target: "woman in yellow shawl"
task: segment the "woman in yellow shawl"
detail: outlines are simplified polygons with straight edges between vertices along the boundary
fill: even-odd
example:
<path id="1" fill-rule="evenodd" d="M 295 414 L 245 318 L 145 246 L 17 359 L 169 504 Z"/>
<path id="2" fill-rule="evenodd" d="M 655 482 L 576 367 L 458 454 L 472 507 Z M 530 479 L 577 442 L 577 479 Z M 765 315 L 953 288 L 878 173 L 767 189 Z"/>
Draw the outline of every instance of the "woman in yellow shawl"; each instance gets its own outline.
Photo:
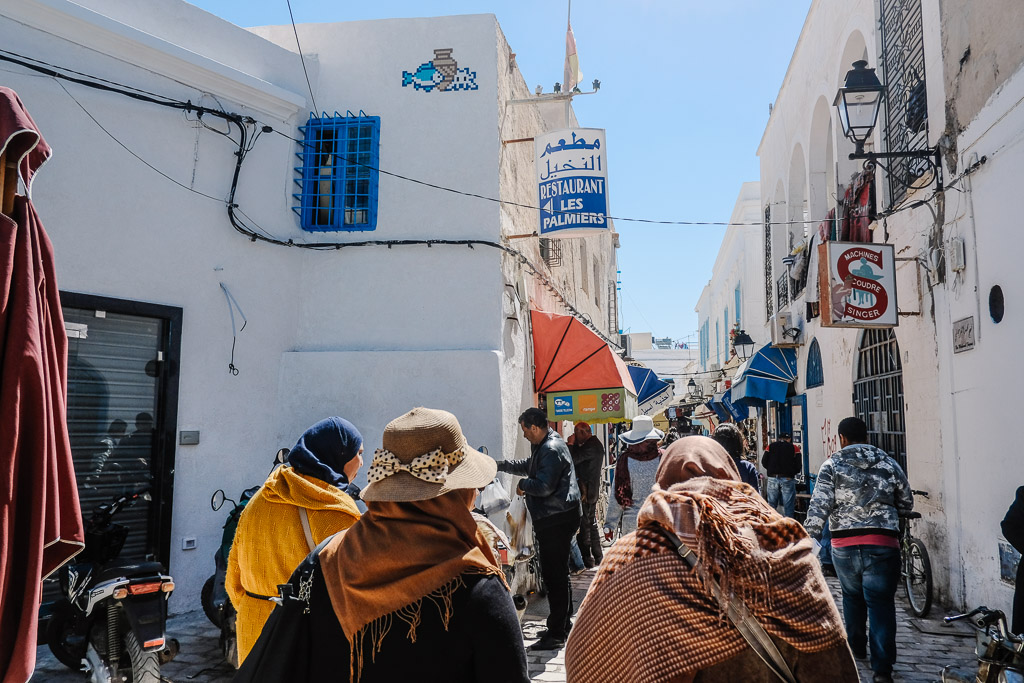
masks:
<path id="1" fill-rule="evenodd" d="M 337 532 L 351 527 L 361 516 L 352 496 L 358 496 L 358 490 L 351 482 L 362 464 L 362 436 L 351 423 L 337 416 L 320 421 L 305 431 L 288 455 L 286 464 L 273 471 L 256 495 L 249 501 L 241 515 L 229 558 L 225 587 L 237 614 L 236 626 L 239 664 L 243 662 L 258 638 L 275 605 L 269 598 L 277 595 L 277 586 L 287 582 L 294 569 L 319 542 Z"/>

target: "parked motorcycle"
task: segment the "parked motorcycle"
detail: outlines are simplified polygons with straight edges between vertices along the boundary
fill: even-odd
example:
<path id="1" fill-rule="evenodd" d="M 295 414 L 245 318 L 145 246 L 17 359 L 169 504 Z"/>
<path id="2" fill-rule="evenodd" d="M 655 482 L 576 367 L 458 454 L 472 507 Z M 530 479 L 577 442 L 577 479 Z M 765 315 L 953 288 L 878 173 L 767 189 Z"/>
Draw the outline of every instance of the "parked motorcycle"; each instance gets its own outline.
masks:
<path id="1" fill-rule="evenodd" d="M 57 603 L 47 626 L 47 645 L 58 660 L 73 670 L 81 670 L 84 664 L 90 671 L 93 683 L 129 681 L 136 683 L 157 683 L 161 682 L 160 665 L 174 658 L 178 650 L 177 640 L 165 638 L 168 599 L 175 584 L 159 562 L 126 563 L 117 561 L 128 534 L 128 527 L 113 522 L 114 516 L 140 499 L 151 500 L 147 491 L 119 496 L 111 503 L 98 506 L 86 523 L 85 548 L 72 563 L 61 568 L 59 575 L 62 597 Z"/>
<path id="2" fill-rule="evenodd" d="M 941 680 L 945 683 L 1024 683 L 1024 637 L 1011 633 L 1007 627 L 1005 615 L 1002 611 L 981 606 L 968 613 L 944 618 L 947 623 L 965 619 L 977 631 L 977 645 L 978 667 L 977 672 L 962 670 L 951 665 L 943 668 Z"/>

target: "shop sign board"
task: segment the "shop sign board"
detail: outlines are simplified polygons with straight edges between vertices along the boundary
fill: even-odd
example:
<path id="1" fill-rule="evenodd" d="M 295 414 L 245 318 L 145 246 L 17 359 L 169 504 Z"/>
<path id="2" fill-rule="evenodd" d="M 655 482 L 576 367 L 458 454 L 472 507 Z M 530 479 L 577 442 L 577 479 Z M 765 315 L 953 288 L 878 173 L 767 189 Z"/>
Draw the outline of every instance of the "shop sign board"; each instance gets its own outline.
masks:
<path id="1" fill-rule="evenodd" d="M 584 421 L 591 423 L 614 422 L 630 419 L 637 414 L 637 406 L 635 397 L 623 388 L 615 388 L 554 392 L 547 394 L 547 410 L 550 420 Z"/>
<path id="2" fill-rule="evenodd" d="M 822 327 L 885 328 L 898 326 L 898 318 L 894 246 L 889 244 L 830 242 L 819 245 L 819 280 L 821 295 L 821 323 Z"/>
<path id="3" fill-rule="evenodd" d="M 546 237 L 579 237 L 609 231 L 607 189 L 607 162 L 604 129 L 573 128 L 549 132 L 535 137 L 535 153 L 539 200 L 539 235 Z"/>
<path id="4" fill-rule="evenodd" d="M 974 316 L 969 317 L 953 322 L 953 349 L 954 353 L 960 353 L 975 348 Z"/>

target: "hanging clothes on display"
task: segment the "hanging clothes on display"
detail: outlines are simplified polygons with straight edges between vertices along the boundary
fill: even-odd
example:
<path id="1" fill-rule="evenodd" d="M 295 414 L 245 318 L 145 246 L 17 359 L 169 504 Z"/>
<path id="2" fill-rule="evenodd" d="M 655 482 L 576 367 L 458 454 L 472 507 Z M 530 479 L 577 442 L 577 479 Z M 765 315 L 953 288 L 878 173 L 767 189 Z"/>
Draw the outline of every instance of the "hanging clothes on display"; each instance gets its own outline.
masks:
<path id="1" fill-rule="evenodd" d="M 52 246 L 29 198 L 35 173 L 52 153 L 15 91 L 0 86 L 0 188 L 4 189 L 0 222 L 0 406 L 0 539 L 0 682 L 25 683 L 35 668 L 37 617 L 43 580 L 84 548 L 84 534 L 67 427 L 67 340 L 56 279 Z M 27 195 L 15 195 L 19 177 Z"/>
<path id="2" fill-rule="evenodd" d="M 872 169 L 866 169 L 856 176 L 845 194 L 843 206 L 843 216 L 839 241 L 868 243 L 872 241 L 872 236 L 869 228 L 874 212 L 874 173 Z"/>

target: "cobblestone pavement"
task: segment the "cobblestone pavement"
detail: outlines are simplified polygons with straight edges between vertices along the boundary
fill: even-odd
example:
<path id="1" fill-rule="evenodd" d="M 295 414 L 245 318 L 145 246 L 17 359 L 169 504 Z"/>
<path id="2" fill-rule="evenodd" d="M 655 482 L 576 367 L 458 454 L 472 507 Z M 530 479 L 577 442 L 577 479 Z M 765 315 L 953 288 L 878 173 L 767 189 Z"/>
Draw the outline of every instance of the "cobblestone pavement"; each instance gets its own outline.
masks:
<path id="1" fill-rule="evenodd" d="M 955 630 L 939 625 L 944 612 L 937 607 L 924 625 L 929 631 L 937 631 L 941 634 L 925 633 L 913 624 L 912 617 L 900 591 L 897 606 L 899 625 L 897 639 L 899 652 L 894 678 L 904 683 L 930 683 L 939 680 L 941 670 L 947 663 L 970 668 L 975 660 L 973 636 L 959 629 Z M 181 647 L 180 654 L 161 670 L 167 679 L 179 683 L 226 683 L 232 680 L 233 670 L 221 660 L 218 644 L 218 631 L 206 618 L 201 610 L 172 617 L 168 623 L 168 635 L 179 640 Z M 564 650 L 527 654 L 531 680 L 546 683 L 566 681 Z M 31 681 L 60 683 L 85 680 L 85 674 L 71 672 L 52 657 L 44 645 L 37 652 L 37 668 Z M 537 635 L 545 626 L 544 621 L 548 611 L 546 599 L 538 598 L 530 603 L 523 617 L 524 640 L 528 646 L 537 640 Z M 596 571 L 591 570 L 573 577 L 574 603 L 578 608 Z M 858 661 L 862 681 L 870 682 L 873 676 L 867 663 Z M 841 609 L 841 600 L 838 579 L 828 578 L 829 585 Z"/>

